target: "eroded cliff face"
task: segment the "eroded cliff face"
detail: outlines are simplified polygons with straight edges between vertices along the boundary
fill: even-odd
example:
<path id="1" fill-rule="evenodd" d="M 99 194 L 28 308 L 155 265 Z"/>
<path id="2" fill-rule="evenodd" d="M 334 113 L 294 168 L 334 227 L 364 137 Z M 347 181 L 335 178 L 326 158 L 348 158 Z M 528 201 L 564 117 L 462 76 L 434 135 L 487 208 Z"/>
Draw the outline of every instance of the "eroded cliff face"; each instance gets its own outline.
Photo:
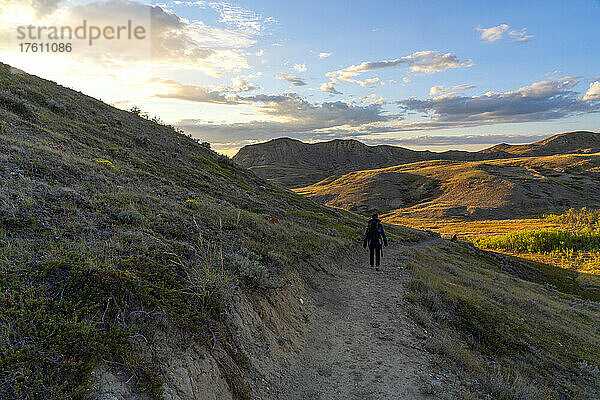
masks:
<path id="1" fill-rule="evenodd" d="M 162 398 L 169 400 L 219 400 L 259 398 L 277 398 L 270 383 L 281 381 L 281 369 L 299 348 L 310 316 L 314 307 L 310 300 L 305 283 L 298 269 L 289 269 L 280 279 L 280 287 L 275 291 L 268 293 L 237 288 L 229 297 L 227 311 L 223 313 L 221 323 L 211 325 L 205 333 L 194 335 L 182 329 L 169 325 L 165 317 L 148 315 L 155 327 L 151 335 L 137 336 L 137 354 L 141 355 L 141 362 L 152 364 L 158 372 L 155 379 L 162 379 Z M 90 398 L 96 400 L 152 399 L 153 395 L 144 377 L 138 376 L 122 365 L 105 361 L 92 375 L 95 382 Z M 314 271 L 313 266 L 307 262 L 297 268 Z M 146 389 L 140 394 L 140 388 Z"/>

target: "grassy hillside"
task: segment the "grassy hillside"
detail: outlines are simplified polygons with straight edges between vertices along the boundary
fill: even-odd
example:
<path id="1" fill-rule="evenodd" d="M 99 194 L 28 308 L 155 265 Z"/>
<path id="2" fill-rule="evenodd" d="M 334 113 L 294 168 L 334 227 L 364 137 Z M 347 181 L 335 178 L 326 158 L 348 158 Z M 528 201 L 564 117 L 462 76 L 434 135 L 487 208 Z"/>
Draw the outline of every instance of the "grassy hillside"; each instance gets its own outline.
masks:
<path id="1" fill-rule="evenodd" d="M 318 200 L 328 205 L 365 213 L 375 210 L 388 213 L 384 218 L 389 222 L 405 221 L 415 218 L 437 219 L 464 218 L 472 220 L 518 218 L 530 217 L 543 212 L 565 210 L 571 207 L 600 206 L 600 156 L 596 154 L 586 155 L 562 155 L 467 162 L 435 161 L 407 164 L 388 168 L 355 172 L 336 178 L 330 178 L 304 188 L 294 189 L 299 193 Z"/>
<path id="2" fill-rule="evenodd" d="M 452 369 L 470 388 L 461 398 L 470 399 L 594 399 L 600 395 L 600 334 L 597 329 L 600 315 L 600 291 L 583 289 L 573 283 L 573 274 L 540 264 L 488 253 L 460 243 L 445 242 L 426 248 L 411 248 L 401 266 L 409 269 L 412 273 L 411 292 L 404 297 L 413 305 L 410 311 L 416 321 L 423 326 L 429 338 L 426 345 L 435 363 Z"/>
<path id="3" fill-rule="evenodd" d="M 228 308 L 227 295 L 238 285 L 244 290 L 278 291 L 279 275 L 299 261 L 319 252 L 344 247 L 359 236 L 363 221 L 350 214 L 318 205 L 281 187 L 266 182 L 172 128 L 111 107 L 99 101 L 0 64 L 0 303 L 0 398 L 83 398 L 90 390 L 90 374 L 101 362 L 129 372 L 140 391 L 159 397 L 162 389 L 159 367 L 137 350 L 135 343 L 158 327 L 156 314 L 187 334 L 191 332 L 200 344 L 215 340 L 208 327 L 221 324 L 221 315 Z M 244 385 L 234 378 L 233 391 Z M 410 236 L 406 230 L 395 230 L 399 236 Z"/>

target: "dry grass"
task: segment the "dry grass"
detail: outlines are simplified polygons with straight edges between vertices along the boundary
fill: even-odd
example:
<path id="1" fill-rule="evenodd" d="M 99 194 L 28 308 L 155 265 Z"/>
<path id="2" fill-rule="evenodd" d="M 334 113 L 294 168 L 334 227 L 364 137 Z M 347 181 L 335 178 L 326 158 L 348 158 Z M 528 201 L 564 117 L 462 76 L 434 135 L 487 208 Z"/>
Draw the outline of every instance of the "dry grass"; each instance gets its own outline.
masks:
<path id="1" fill-rule="evenodd" d="M 461 379 L 465 388 L 462 398 L 483 399 L 589 399 L 599 396 L 600 376 L 595 369 L 600 363 L 600 334 L 597 329 L 600 319 L 600 307 L 598 302 L 589 300 L 588 295 L 599 297 L 591 292 L 582 291 L 575 292 L 568 284 L 571 278 L 569 271 L 539 269 L 534 265 L 487 253 L 466 244 L 443 243 L 430 248 L 416 249 L 408 255 L 406 265 L 414 276 L 411 286 L 411 293 L 406 297 L 413 317 L 432 335 L 426 346 L 446 368 L 451 368 Z"/>
<path id="2" fill-rule="evenodd" d="M 416 229 L 429 230 L 440 233 L 444 238 L 451 238 L 454 234 L 459 238 L 485 236 L 508 233 L 520 230 L 527 230 L 551 228 L 559 228 L 559 224 L 540 218 L 516 219 L 485 220 L 463 219 L 452 218 L 448 219 L 420 218 L 393 218 L 387 217 L 383 220 L 387 222 L 412 227 Z"/>

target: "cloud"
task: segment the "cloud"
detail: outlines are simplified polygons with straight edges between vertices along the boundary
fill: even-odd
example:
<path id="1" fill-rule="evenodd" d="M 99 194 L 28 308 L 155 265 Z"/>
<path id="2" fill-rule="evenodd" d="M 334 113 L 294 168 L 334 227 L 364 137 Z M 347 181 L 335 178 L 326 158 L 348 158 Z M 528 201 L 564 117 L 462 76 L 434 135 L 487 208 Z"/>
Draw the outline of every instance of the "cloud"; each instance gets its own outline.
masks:
<path id="1" fill-rule="evenodd" d="M 242 28 L 232 22 L 233 28 L 223 28 L 207 25 L 202 21 L 184 19 L 160 7 L 127 0 L 111 0 L 86 3 L 67 2 L 63 5 L 58 0 L 34 1 L 25 1 L 9 0 L 0 7 L 0 20 L 2 21 L 14 11 L 11 7 L 18 4 L 24 18 L 11 22 L 19 25 L 68 26 L 74 29 L 86 21 L 88 26 L 124 26 L 130 20 L 133 26 L 144 27 L 145 39 L 134 42 L 126 39 L 117 40 L 99 39 L 90 47 L 86 41 L 71 40 L 76 51 L 60 55 L 76 63 L 92 63 L 97 66 L 103 65 L 107 70 L 128 69 L 137 64 L 160 67 L 187 68 L 202 72 L 210 76 L 219 77 L 224 73 L 239 71 L 250 68 L 246 58 L 247 54 L 244 50 L 256 43 L 257 30 Z M 57 11 L 46 19 L 32 18 L 25 20 L 26 16 L 33 15 L 32 11 L 41 12 Z M 8 26 L 3 22 L 0 30 L 7 32 L 17 32 L 12 25 Z M 11 47 L 5 51 L 15 51 Z"/>
<path id="2" fill-rule="evenodd" d="M 503 38 L 503 34 L 510 28 L 508 24 L 500 24 L 500 25 L 492 27 L 487 28 L 483 28 L 479 26 L 475 29 L 480 32 L 481 32 L 480 37 L 481 40 L 486 41 L 492 43 L 500 40 Z"/>
<path id="3" fill-rule="evenodd" d="M 228 97 L 216 90 L 206 87 L 185 84 L 169 79 L 154 78 L 149 80 L 151 84 L 163 87 L 168 92 L 154 94 L 153 97 L 160 98 L 173 99 L 185 101 L 202 103 L 223 104 L 229 105 L 240 104 L 236 100 L 235 96 Z"/>
<path id="4" fill-rule="evenodd" d="M 437 96 L 441 94 L 450 93 L 451 93 L 458 90 L 464 90 L 473 88 L 476 86 L 464 84 L 458 84 L 460 85 L 456 85 L 448 87 L 441 85 L 431 87 L 430 90 L 429 95 L 433 97 L 433 96 Z"/>
<path id="5" fill-rule="evenodd" d="M 324 52 L 320 52 L 319 54 L 319 58 L 323 59 L 331 56 L 332 54 L 333 53 Z"/>
<path id="6" fill-rule="evenodd" d="M 258 14 L 253 11 L 225 2 L 215 2 L 195 2 L 194 4 L 204 3 L 218 12 L 220 18 L 219 22 L 226 24 L 234 28 L 239 32 L 242 32 L 251 35 L 258 35 L 262 33 L 268 24 L 275 22 L 275 20 L 271 17 L 267 18 L 263 18 L 262 15 Z"/>
<path id="7" fill-rule="evenodd" d="M 598 100 L 600 100 L 600 81 L 594 81 L 596 82 L 592 82 L 582 98 L 583 101 Z"/>
<path id="8" fill-rule="evenodd" d="M 523 43 L 528 41 L 534 38 L 536 36 L 532 35 L 527 35 L 526 28 L 524 28 L 519 31 L 517 30 L 512 30 L 509 32 L 509 36 L 516 42 Z"/>
<path id="9" fill-rule="evenodd" d="M 238 77 L 231 78 L 232 86 L 230 87 L 221 88 L 220 90 L 228 92 L 233 92 L 237 93 L 253 91 L 260 88 L 252 83 L 238 76 Z"/>
<path id="10" fill-rule="evenodd" d="M 382 105 L 386 103 L 386 101 L 383 97 L 379 97 L 374 93 L 364 97 L 361 99 L 363 104 L 375 104 Z"/>
<path id="11" fill-rule="evenodd" d="M 458 96 L 453 93 L 444 93 L 436 97 L 423 100 L 412 98 L 396 102 L 401 105 L 401 113 L 391 114 L 383 110 L 385 100 L 374 95 L 367 96 L 354 103 L 343 101 L 311 103 L 295 94 L 240 96 L 227 99 L 253 108 L 256 112 L 254 120 L 240 123 L 216 123 L 199 120 L 182 120 L 178 125 L 195 136 L 230 148 L 257 140 L 265 140 L 284 135 L 305 140 L 321 140 L 337 138 L 358 138 L 365 141 L 403 145 L 441 146 L 462 145 L 491 145 L 500 142 L 530 142 L 543 139 L 544 135 L 475 135 L 445 136 L 431 135 L 409 138 L 389 138 L 392 134 L 402 132 L 434 131 L 439 129 L 476 127 L 494 124 L 548 121 L 589 113 L 600 112 L 600 102 L 590 101 L 598 99 L 600 84 L 593 83 L 584 95 L 573 90 L 581 79 L 577 77 L 562 77 L 526 85 L 510 92 L 490 92 L 477 96 Z M 409 120 L 406 116 L 414 113 L 421 114 L 420 118 L 413 115 Z M 337 92 L 330 81 L 330 89 Z M 469 85 L 454 85 L 464 87 Z"/>
<path id="12" fill-rule="evenodd" d="M 3 14 L 13 13 L 10 11 L 17 9 L 20 11 L 24 12 L 23 16 L 27 15 L 27 11 L 33 11 L 34 15 L 39 18 L 44 18 L 54 13 L 65 0 L 2 0 L 0 3 L 0 16 Z M 23 23 L 23 21 L 19 21 L 19 25 Z M 5 21 L 10 23 L 16 21 Z M 4 22 L 1 18 L 0 21 Z"/>
<path id="13" fill-rule="evenodd" d="M 275 75 L 275 79 L 285 80 L 292 84 L 292 85 L 299 86 L 303 86 L 307 84 L 300 78 L 296 76 L 290 75 L 283 73 L 279 73 Z"/>
<path id="14" fill-rule="evenodd" d="M 170 79 L 154 78 L 147 80 L 152 86 L 160 88 L 163 92 L 153 94 L 153 97 L 179 100 L 191 102 L 230 105 L 237 105 L 244 102 L 245 98 L 238 95 L 244 93 L 256 90 L 261 88 L 239 76 L 231 78 L 232 86 L 223 86 L 213 87 L 185 84 Z"/>
<path id="15" fill-rule="evenodd" d="M 483 134 L 481 135 L 427 135 L 402 138 L 387 138 L 361 139 L 367 143 L 373 142 L 376 144 L 385 144 L 403 146 L 449 146 L 472 145 L 495 145 L 500 143 L 523 144 L 536 142 L 547 138 L 552 135 L 545 134 L 525 135 Z"/>
<path id="16" fill-rule="evenodd" d="M 504 33 L 508 31 L 508 35 L 512 38 L 514 42 L 523 43 L 528 41 L 535 37 L 534 35 L 527 35 L 527 29 L 523 28 L 520 30 L 513 29 L 509 31 L 510 26 L 506 24 L 502 24 L 493 27 L 483 28 L 479 26 L 475 29 L 480 32 L 481 32 L 480 37 L 481 41 L 486 41 L 490 43 L 493 43 L 503 39 Z"/>
<path id="17" fill-rule="evenodd" d="M 488 92 L 483 95 L 470 97 L 447 94 L 427 100 L 420 100 L 413 98 L 399 102 L 406 112 L 418 112 L 426 114 L 428 118 L 404 128 L 423 129 L 474 126 L 501 123 L 512 123 L 553 120 L 588 112 L 598 112 L 600 109 L 580 100 L 575 92 L 571 90 L 580 80 L 576 77 L 563 77 L 551 80 L 538 82 L 525 86 L 513 91 L 503 92 Z"/>
<path id="18" fill-rule="evenodd" d="M 335 85 L 337 83 L 333 82 L 326 82 L 328 83 L 324 83 L 321 85 L 319 90 L 326 92 L 328 92 L 334 94 L 342 94 L 342 93 L 336 90 Z"/>
<path id="19" fill-rule="evenodd" d="M 21 4 L 26 3 L 24 4 L 30 3 L 35 10 L 38 17 L 42 17 L 52 13 L 57 9 L 60 3 L 64 2 L 64 0 L 31 0 L 27 1 L 21 1 Z"/>
<path id="20" fill-rule="evenodd" d="M 330 72 L 328 76 L 340 77 L 342 79 L 345 77 L 353 77 L 363 72 L 386 68 L 395 67 L 401 65 L 407 65 L 412 72 L 421 72 L 429 74 L 443 71 L 450 68 L 469 67 L 473 65 L 472 60 L 459 60 L 453 53 L 447 53 L 443 54 L 436 51 L 420 51 L 398 59 L 375 62 L 364 62 L 358 65 L 353 65 L 341 70 Z"/>
<path id="21" fill-rule="evenodd" d="M 295 64 L 293 67 L 296 71 L 301 72 L 306 72 L 307 70 L 306 64 L 304 63 L 302 64 Z"/>
<path id="22" fill-rule="evenodd" d="M 273 116 L 282 117 L 308 125 L 317 124 L 319 128 L 328 127 L 339 125 L 347 125 L 354 126 L 369 122 L 387 121 L 389 118 L 383 115 L 380 105 L 358 106 L 347 102 L 341 101 L 317 103 L 314 104 L 301 97 L 294 94 L 288 94 L 286 95 L 261 95 L 245 97 L 243 100 L 263 103 L 264 105 L 260 110 L 262 114 Z"/>
<path id="23" fill-rule="evenodd" d="M 383 114 L 380 104 L 356 105 L 340 101 L 318 103 L 314 104 L 299 96 L 292 94 L 286 95 L 260 95 L 244 97 L 244 101 L 254 104 L 258 112 L 257 119 L 246 123 L 236 123 L 214 124 L 199 120 L 181 120 L 177 125 L 193 135 L 216 143 L 231 142 L 238 143 L 251 140 L 264 140 L 284 135 L 288 135 L 304 139 L 319 138 L 324 138 L 330 135 L 328 130 L 352 132 L 353 128 L 368 124 L 383 122 L 388 120 L 392 117 Z"/>
<path id="24" fill-rule="evenodd" d="M 472 60 L 461 60 L 451 53 L 440 53 L 436 51 L 420 51 L 398 59 L 373 62 L 366 62 L 356 65 L 352 65 L 346 68 L 339 70 L 326 73 L 333 83 L 342 82 L 351 82 L 364 86 L 378 82 L 380 78 L 372 78 L 365 80 L 356 79 L 361 73 L 400 66 L 407 66 L 409 71 L 418 74 L 431 74 L 454 68 L 465 67 L 469 67 L 473 65 Z"/>

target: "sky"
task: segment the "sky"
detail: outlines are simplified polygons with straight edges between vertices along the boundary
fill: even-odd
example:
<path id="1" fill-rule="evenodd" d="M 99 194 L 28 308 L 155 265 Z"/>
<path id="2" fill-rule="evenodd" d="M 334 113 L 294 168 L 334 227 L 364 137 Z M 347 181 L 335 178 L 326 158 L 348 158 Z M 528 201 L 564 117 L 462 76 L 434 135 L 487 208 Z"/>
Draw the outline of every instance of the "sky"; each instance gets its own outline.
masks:
<path id="1" fill-rule="evenodd" d="M 550 1 L 333 1 L 174 1 L 0 0 L 0 61 L 100 99 L 125 110 L 134 106 L 210 144 L 219 152 L 232 155 L 242 146 L 285 136 L 309 142 L 337 139 L 356 139 L 371 145 L 384 144 L 437 151 L 452 149 L 477 150 L 499 143 L 527 143 L 570 130 L 600 130 L 600 0 Z M 26 43 L 71 44 L 70 52 L 23 52 Z M 77 29 L 85 20 L 87 37 L 51 37 L 49 27 Z M 145 32 L 132 39 L 125 27 L 129 21 Z M 91 26 L 108 35 L 92 39 Z M 124 28 L 122 37 L 114 38 L 119 25 Z"/>

